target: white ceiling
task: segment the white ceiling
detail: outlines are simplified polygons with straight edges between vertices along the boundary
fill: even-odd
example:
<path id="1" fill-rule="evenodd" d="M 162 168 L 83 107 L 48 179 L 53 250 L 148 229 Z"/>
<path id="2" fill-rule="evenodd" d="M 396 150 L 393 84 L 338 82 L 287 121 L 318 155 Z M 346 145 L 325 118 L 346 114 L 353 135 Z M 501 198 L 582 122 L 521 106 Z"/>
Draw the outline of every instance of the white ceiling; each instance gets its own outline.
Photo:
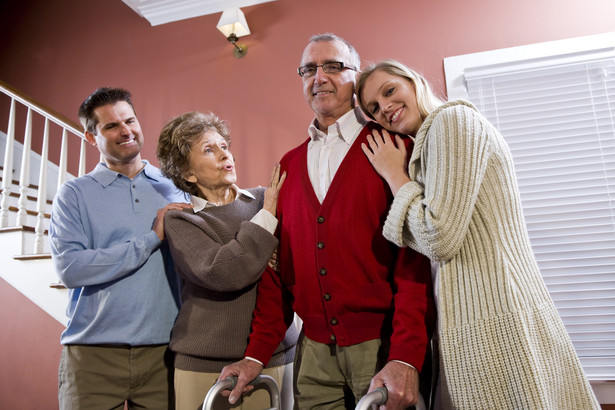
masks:
<path id="1" fill-rule="evenodd" d="M 244 7 L 269 2 L 275 0 L 121 0 L 138 14 L 148 20 L 152 26 L 158 25 L 199 16 L 217 13 L 229 8 L 236 7 Z"/>

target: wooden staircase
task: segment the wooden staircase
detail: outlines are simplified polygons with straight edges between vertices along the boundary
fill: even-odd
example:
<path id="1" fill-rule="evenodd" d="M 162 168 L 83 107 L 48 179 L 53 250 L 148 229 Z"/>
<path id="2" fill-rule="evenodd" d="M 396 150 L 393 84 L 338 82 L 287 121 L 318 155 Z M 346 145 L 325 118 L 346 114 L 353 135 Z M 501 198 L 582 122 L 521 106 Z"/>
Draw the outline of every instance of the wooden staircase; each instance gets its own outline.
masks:
<path id="1" fill-rule="evenodd" d="M 0 277 L 24 295 L 64 326 L 68 322 L 65 313 L 69 291 L 59 282 L 50 254 L 48 232 L 53 197 L 58 186 L 65 181 L 75 177 L 67 173 L 68 161 L 79 161 L 78 171 L 81 176 L 85 170 L 85 142 L 82 138 L 81 127 L 8 86 L 0 81 L 0 98 L 9 98 L 10 112 L 0 112 L 2 116 L 8 114 L 7 129 L 0 130 L 0 160 L 5 159 L 0 164 Z M 78 137 L 80 153 L 69 155 L 68 138 Z M 50 144 L 54 148 L 60 148 L 58 166 L 47 159 Z M 40 153 L 32 150 L 32 140 L 42 141 Z M 37 125 L 42 120 L 44 127 L 39 135 Z M 17 124 L 22 118 L 19 112 L 25 113 L 25 122 Z M 16 133 L 23 137 L 23 142 L 16 139 Z"/>
<path id="2" fill-rule="evenodd" d="M 49 253 L 48 230 L 52 201 L 47 199 L 45 209 L 45 227 L 43 253 L 33 253 L 35 236 L 35 227 L 38 213 L 34 211 L 37 202 L 36 193 L 39 188 L 33 184 L 28 187 L 26 225 L 15 226 L 19 209 L 17 205 L 19 197 L 17 181 L 12 181 L 13 187 L 10 197 L 9 227 L 0 228 L 0 277 L 18 290 L 55 319 L 61 323 L 66 324 L 65 308 L 67 303 L 68 293 L 64 286 L 58 279 Z"/>

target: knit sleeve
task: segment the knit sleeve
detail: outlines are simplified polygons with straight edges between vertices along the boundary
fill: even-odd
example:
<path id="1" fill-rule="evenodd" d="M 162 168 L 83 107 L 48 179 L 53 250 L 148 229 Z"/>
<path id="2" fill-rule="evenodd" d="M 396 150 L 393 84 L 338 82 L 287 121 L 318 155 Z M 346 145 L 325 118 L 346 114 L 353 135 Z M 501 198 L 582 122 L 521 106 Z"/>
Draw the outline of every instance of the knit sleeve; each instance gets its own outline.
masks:
<path id="1" fill-rule="evenodd" d="M 493 128 L 475 109 L 467 105 L 455 104 L 446 107 L 428 118 L 417 136 L 417 141 L 422 138 L 422 144 L 416 146 L 409 164 L 409 173 L 412 181 L 403 186 L 397 193 L 384 226 L 384 237 L 401 246 L 408 246 L 426 255 L 434 261 L 449 261 L 458 251 L 464 241 L 485 172 L 487 168 L 490 155 L 490 138 Z"/>
<path id="2" fill-rule="evenodd" d="M 277 239 L 265 229 L 248 221 L 243 221 L 236 236 L 231 240 L 222 244 L 215 230 L 197 216 L 181 211 L 170 211 L 165 218 L 165 234 L 168 240 L 171 253 L 179 275 L 201 287 L 215 291 L 224 292 L 240 290 L 258 281 L 278 243 Z"/>

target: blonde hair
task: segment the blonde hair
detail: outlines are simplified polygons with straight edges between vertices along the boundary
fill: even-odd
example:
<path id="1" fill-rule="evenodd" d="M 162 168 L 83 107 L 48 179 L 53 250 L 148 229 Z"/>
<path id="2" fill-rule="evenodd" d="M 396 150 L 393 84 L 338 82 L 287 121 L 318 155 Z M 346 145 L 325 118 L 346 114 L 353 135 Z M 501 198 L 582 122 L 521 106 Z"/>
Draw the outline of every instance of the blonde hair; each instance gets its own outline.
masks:
<path id="1" fill-rule="evenodd" d="M 411 82 L 415 90 L 417 103 L 422 119 L 424 119 L 439 106 L 443 104 L 443 100 L 436 96 L 427 80 L 420 74 L 401 63 L 395 60 L 389 59 L 370 66 L 362 71 L 357 82 L 357 99 L 360 107 L 367 116 L 373 120 L 374 118 L 365 105 L 362 96 L 365 84 L 370 75 L 376 71 L 383 71 L 396 76 L 404 78 Z"/>

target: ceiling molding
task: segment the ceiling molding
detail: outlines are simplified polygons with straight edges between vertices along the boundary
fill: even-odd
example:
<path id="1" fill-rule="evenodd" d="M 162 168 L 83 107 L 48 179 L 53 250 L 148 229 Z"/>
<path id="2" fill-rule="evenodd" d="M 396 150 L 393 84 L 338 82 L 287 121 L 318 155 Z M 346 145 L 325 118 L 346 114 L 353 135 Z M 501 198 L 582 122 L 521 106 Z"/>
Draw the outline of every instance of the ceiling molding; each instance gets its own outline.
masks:
<path id="1" fill-rule="evenodd" d="M 121 0 L 134 11 L 142 17 L 148 20 L 152 26 L 154 26 L 185 19 L 221 12 L 226 9 L 234 7 L 245 7 L 268 2 L 276 0 Z"/>

